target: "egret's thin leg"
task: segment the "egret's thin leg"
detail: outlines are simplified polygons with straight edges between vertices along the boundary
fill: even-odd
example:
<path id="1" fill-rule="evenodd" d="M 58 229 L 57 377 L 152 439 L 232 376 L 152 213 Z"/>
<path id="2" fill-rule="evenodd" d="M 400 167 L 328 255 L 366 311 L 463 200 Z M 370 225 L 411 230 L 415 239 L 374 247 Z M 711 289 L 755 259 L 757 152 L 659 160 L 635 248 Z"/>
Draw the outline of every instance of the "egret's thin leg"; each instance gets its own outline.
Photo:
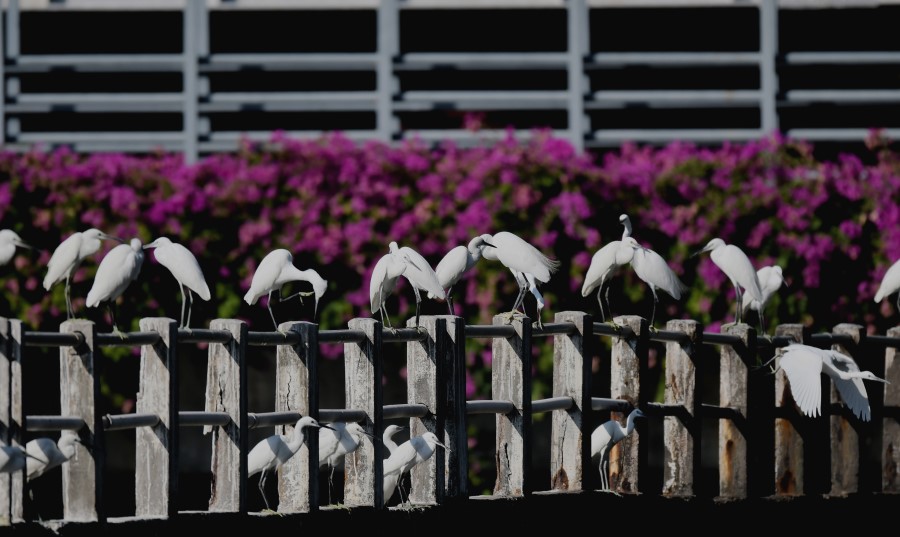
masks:
<path id="1" fill-rule="evenodd" d="M 739 286 L 735 284 L 736 298 L 736 309 L 735 324 L 740 324 L 741 322 L 742 297 L 742 294 Z"/>
<path id="2" fill-rule="evenodd" d="M 186 327 L 185 322 L 185 307 L 187 299 L 186 298 L 183 284 L 179 281 L 179 285 L 182 296 L 181 314 L 180 321 L 180 328 Z"/>
<path id="3" fill-rule="evenodd" d="M 514 303 L 512 310 L 514 313 L 521 305 L 523 308 L 522 314 L 525 314 L 524 310 L 524 300 L 527 293 L 527 282 L 519 281 L 517 276 L 517 282 L 520 288 L 515 302 Z"/>
<path id="4" fill-rule="evenodd" d="M 452 285 L 447 291 L 447 301 L 449 313 L 449 315 L 453 316 L 454 315 L 454 311 L 452 305 L 451 295 L 452 289 Z"/>
<path id="5" fill-rule="evenodd" d="M 416 308 L 415 327 L 418 328 L 419 326 L 419 315 L 421 298 L 420 293 L 417 287 L 413 286 L 412 285 L 416 301 Z"/>
<path id="6" fill-rule="evenodd" d="M 187 295 L 189 301 L 188 304 L 188 308 L 187 321 L 184 327 L 189 329 L 191 317 L 193 298 L 192 292 L 188 288 Z"/>
<path id="7" fill-rule="evenodd" d="M 65 295 L 67 311 L 67 319 L 71 319 L 74 318 L 73 310 L 71 302 L 70 289 L 70 279 L 68 275 L 66 277 L 65 291 Z"/>
<path id="8" fill-rule="evenodd" d="M 652 329 L 654 325 L 655 315 L 655 310 L 657 305 L 658 299 L 654 286 L 651 286 L 651 290 L 653 295 L 653 305 L 652 310 L 649 327 Z"/>
<path id="9" fill-rule="evenodd" d="M 261 473 L 259 484 L 259 489 L 264 500 L 265 505 L 267 510 L 271 510 L 268 503 L 265 491 L 266 470 L 264 469 Z"/>
<path id="10" fill-rule="evenodd" d="M 267 305 L 268 310 L 270 314 L 275 330 L 276 331 L 278 331 L 278 325 L 275 319 L 274 314 L 272 310 L 272 302 L 271 300 L 272 292 L 271 290 L 268 294 Z"/>
<path id="11" fill-rule="evenodd" d="M 608 283 L 606 285 L 606 291 L 604 295 L 606 301 L 607 311 L 610 317 L 610 319 L 614 324 L 614 316 L 612 315 L 610 303 L 608 297 L 610 287 Z"/>
<path id="12" fill-rule="evenodd" d="M 759 314 L 760 326 L 762 335 L 767 335 L 767 332 L 765 327 L 764 314 L 762 308 L 763 307 L 760 307 Z"/>
<path id="13" fill-rule="evenodd" d="M 604 310 L 603 311 L 602 294 L 603 285 L 602 282 L 599 288 L 598 287 L 597 297 L 598 303 L 600 307 L 601 315 L 602 322 L 606 322 Z"/>

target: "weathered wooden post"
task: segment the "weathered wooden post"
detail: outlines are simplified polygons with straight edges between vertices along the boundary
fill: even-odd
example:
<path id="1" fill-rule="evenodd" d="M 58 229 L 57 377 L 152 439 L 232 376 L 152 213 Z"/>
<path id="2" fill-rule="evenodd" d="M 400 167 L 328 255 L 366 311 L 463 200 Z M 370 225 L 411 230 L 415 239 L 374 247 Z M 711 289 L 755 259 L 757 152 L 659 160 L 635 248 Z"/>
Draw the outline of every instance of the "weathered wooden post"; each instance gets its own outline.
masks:
<path id="1" fill-rule="evenodd" d="M 317 370 L 318 342 L 318 325 L 307 322 L 286 322 L 278 326 L 282 333 L 295 332 L 301 334 L 298 345 L 278 345 L 276 355 L 276 411 L 294 411 L 318 420 L 318 383 Z M 318 510 L 318 430 L 307 429 L 303 446 L 278 471 L 278 486 L 279 496 L 278 513 L 312 512 Z M 291 435 L 294 428 L 293 424 L 280 427 L 279 434 Z"/>
<path id="2" fill-rule="evenodd" d="M 60 388 L 61 412 L 62 416 L 81 417 L 86 424 L 80 438 L 92 448 L 76 443 L 75 454 L 62 468 L 63 514 L 65 520 L 82 522 L 105 521 L 104 506 L 102 500 L 102 473 L 105 450 L 102 416 L 96 403 L 99 398 L 100 375 L 95 365 L 95 323 L 81 318 L 62 322 L 60 329 L 61 333 L 82 333 L 85 342 L 77 347 L 60 347 Z"/>
<path id="3" fill-rule="evenodd" d="M 21 321 L 0 318 L 0 445 L 22 445 L 22 377 L 21 373 L 23 340 L 24 332 Z M 0 473 L 0 526 L 9 525 L 23 520 L 24 481 L 23 472 Z"/>
<path id="4" fill-rule="evenodd" d="M 740 351 L 731 345 L 722 345 L 720 349 L 720 385 L 719 406 L 730 408 L 739 414 L 739 421 L 728 419 L 720 419 L 718 423 L 719 475 L 719 497 L 745 499 L 748 494 L 748 436 L 749 396 L 748 392 L 749 376 L 749 367 Z M 739 337 L 745 351 L 755 355 L 755 330 L 745 323 L 724 325 L 722 333 Z"/>
<path id="5" fill-rule="evenodd" d="M 179 411 L 179 397 L 177 347 L 178 325 L 173 318 L 144 318 L 140 320 L 140 331 L 154 331 L 160 334 L 159 343 L 141 346 L 141 360 L 136 412 L 140 414 L 155 414 L 161 419 L 155 427 L 139 427 L 135 429 L 135 502 L 136 516 L 165 516 L 172 517 L 177 515 Z"/>
<path id="6" fill-rule="evenodd" d="M 646 363 L 648 356 L 648 348 L 646 336 L 648 324 L 646 319 L 638 316 L 621 316 L 614 319 L 615 323 L 629 328 L 636 335 L 634 340 L 614 336 L 610 368 L 611 375 L 610 398 L 626 400 L 636 408 L 640 400 L 640 380 L 641 362 Z M 609 456 L 609 485 L 611 490 L 623 493 L 638 493 L 640 450 L 639 434 L 631 434 L 613 447 Z M 610 417 L 625 425 L 628 415 L 613 411 Z"/>
<path id="7" fill-rule="evenodd" d="M 510 401 L 515 408 L 510 413 L 496 416 L 496 468 L 497 476 L 493 494 L 500 496 L 518 497 L 530 493 L 531 433 L 532 427 L 531 404 L 531 352 L 531 321 L 527 316 L 517 315 L 511 321 L 517 335 L 507 338 L 493 338 L 492 353 L 492 399 Z M 508 315 L 500 314 L 493 317 L 493 325 L 504 325 L 508 323 Z"/>
<path id="8" fill-rule="evenodd" d="M 889 415 L 885 414 L 883 418 L 882 443 L 882 492 L 892 494 L 900 493 L 900 423 L 895 415 Z M 884 384 L 884 407 L 900 408 L 900 356 L 896 347 L 888 346 L 885 353 L 885 373 L 884 378 L 891 384 Z M 891 338 L 900 338 L 900 326 L 889 329 L 886 335 Z"/>
<path id="9" fill-rule="evenodd" d="M 804 494 L 804 440 L 797 425 L 804 418 L 797 410 L 785 372 L 780 367 L 781 350 L 776 350 L 774 366 L 776 370 L 775 379 L 775 396 L 776 416 L 774 425 L 775 431 L 775 496 L 800 496 Z M 792 337 L 797 343 L 804 343 L 808 338 L 808 330 L 801 324 L 784 324 L 776 327 L 776 336 Z"/>
<path id="10" fill-rule="evenodd" d="M 246 513 L 247 456 L 248 448 L 247 388 L 246 361 L 247 325 L 242 321 L 231 319 L 215 319 L 210 324 L 211 330 L 224 330 L 233 334 L 230 343 L 209 343 L 205 410 L 209 412 L 226 412 L 232 420 L 224 426 L 204 426 L 204 434 L 212 433 L 213 450 L 211 463 L 212 481 L 209 511 Z"/>
<path id="11" fill-rule="evenodd" d="M 420 325 L 427 331 L 428 336 L 422 341 L 407 342 L 407 402 L 411 404 L 425 404 L 429 414 L 422 418 L 410 418 L 410 438 L 431 431 L 443 442 L 445 438 L 444 429 L 446 414 L 446 372 L 445 359 L 447 352 L 447 331 L 445 318 L 432 316 L 422 316 Z M 446 454 L 444 449 L 438 447 L 428 460 L 416 465 L 410 472 L 411 486 L 409 502 L 419 504 L 434 504 L 441 503 L 443 499 L 446 466 L 445 461 Z M 415 317 L 407 320 L 407 328 L 415 327 Z"/>
<path id="12" fill-rule="evenodd" d="M 702 333 L 702 325 L 694 320 L 676 320 L 667 321 L 666 330 L 685 333 L 689 341 L 685 344 L 670 341 L 666 343 L 665 390 L 665 405 L 679 407 L 676 415 L 667 415 L 664 419 L 664 471 L 663 494 L 672 497 L 689 497 L 695 495 L 695 486 L 700 470 L 700 412 L 701 401 L 696 392 L 698 383 L 699 369 L 694 362 L 694 354 L 698 340 Z"/>
<path id="13" fill-rule="evenodd" d="M 449 452 L 445 454 L 445 499 L 468 499 L 468 447 L 466 397 L 466 359 L 465 322 L 462 317 L 446 315 L 442 317 L 446 323 L 446 338 L 445 351 L 442 361 L 445 373 L 444 377 L 445 381 L 439 396 L 445 398 L 444 414 L 446 418 L 443 425 L 445 434 L 444 442 L 449 448 Z"/>
<path id="14" fill-rule="evenodd" d="M 552 411 L 550 466 L 552 489 L 562 491 L 583 491 L 591 481 L 590 439 L 593 428 L 591 405 L 591 369 L 593 334 L 593 320 L 591 315 L 576 311 L 556 312 L 554 323 L 573 323 L 576 329 L 574 333 L 554 335 L 553 360 L 553 397 L 571 397 L 574 404 L 567 410 L 556 410 Z"/>
<path id="15" fill-rule="evenodd" d="M 831 485 L 830 496 L 845 496 L 859 491 L 860 452 L 859 447 L 859 434 L 850 420 L 841 415 L 830 415 L 831 441 Z M 834 334 L 848 334 L 858 346 L 865 333 L 864 326 L 847 323 L 840 323 L 834 329 Z M 830 403 L 843 404 L 836 387 L 829 379 L 830 389 Z M 833 344 L 832 349 L 847 355 L 852 355 L 843 345 Z M 860 357 L 853 357 L 858 361 Z"/>
<path id="16" fill-rule="evenodd" d="M 362 330 L 366 335 L 366 339 L 359 343 L 344 343 L 345 382 L 346 404 L 347 408 L 364 410 L 366 418 L 362 424 L 368 433 L 376 435 L 381 431 L 383 411 L 382 362 L 382 324 L 372 318 L 356 318 L 349 321 L 349 329 Z M 345 456 L 345 465 L 344 504 L 348 506 L 369 506 L 379 508 L 383 506 L 383 444 L 364 435 L 357 449 Z"/>

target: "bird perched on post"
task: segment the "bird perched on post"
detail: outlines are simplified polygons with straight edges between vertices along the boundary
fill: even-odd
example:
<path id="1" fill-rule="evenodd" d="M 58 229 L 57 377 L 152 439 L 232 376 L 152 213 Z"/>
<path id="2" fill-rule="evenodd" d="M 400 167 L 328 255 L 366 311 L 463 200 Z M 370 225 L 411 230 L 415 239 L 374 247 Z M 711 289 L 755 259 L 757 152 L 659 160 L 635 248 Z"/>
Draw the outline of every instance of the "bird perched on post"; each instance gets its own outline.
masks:
<path id="1" fill-rule="evenodd" d="M 453 287 L 468 270 L 472 269 L 481 258 L 485 248 L 494 246 L 489 241 L 490 235 L 481 235 L 470 240 L 467 246 L 457 246 L 450 250 L 441 260 L 435 269 L 440 286 L 446 290 L 448 309 L 450 315 L 454 315 L 451 298 L 451 292 Z M 428 298 L 435 298 L 434 293 L 428 292 Z"/>
<path id="2" fill-rule="evenodd" d="M 761 267 L 757 272 L 757 276 L 760 283 L 762 295 L 762 300 L 755 300 L 748 294 L 744 295 L 742 301 L 742 309 L 745 313 L 748 309 L 758 311 L 761 333 L 766 334 L 764 318 L 764 312 L 765 308 L 779 288 L 785 283 L 782 268 L 777 265 Z"/>
<path id="3" fill-rule="evenodd" d="M 373 269 L 370 279 L 369 289 L 371 309 L 373 314 L 381 312 L 382 324 L 392 329 L 389 316 L 384 309 L 386 301 L 395 288 L 397 281 L 401 275 L 407 279 L 413 288 L 416 299 L 416 326 L 419 327 L 419 305 L 421 301 L 420 289 L 428 292 L 430 297 L 441 300 L 445 299 L 446 295 L 435 272 L 424 258 L 417 252 L 411 248 L 405 247 L 400 248 L 396 242 L 392 241 L 389 245 L 389 252 L 381 257 Z"/>
<path id="4" fill-rule="evenodd" d="M 308 428 L 322 428 L 331 429 L 328 425 L 320 424 L 313 418 L 309 416 L 304 416 L 297 421 L 291 434 L 287 435 L 279 434 L 272 435 L 258 442 L 250 451 L 247 457 L 248 471 L 248 478 L 260 472 L 259 489 L 268 510 L 269 506 L 264 490 L 267 474 L 271 471 L 276 471 L 296 453 L 304 443 L 304 431 Z"/>
<path id="5" fill-rule="evenodd" d="M 447 446 L 440 442 L 435 434 L 429 431 L 419 436 L 413 437 L 398 446 L 384 462 L 383 473 L 386 484 L 389 478 L 395 486 L 406 472 L 407 473 L 416 465 L 427 460 L 433 455 L 435 448 L 439 446 L 447 450 Z M 385 485 L 383 500 L 387 501 L 393 493 L 393 489 L 388 490 Z"/>
<path id="6" fill-rule="evenodd" d="M 749 294 L 751 299 L 762 302 L 763 298 L 760 283 L 755 269 L 746 254 L 738 247 L 732 244 L 726 244 L 721 238 L 714 238 L 701 250 L 692 255 L 698 255 L 704 252 L 711 252 L 712 261 L 721 269 L 730 280 L 735 289 L 736 295 L 736 323 L 742 323 L 742 316 L 743 290 Z"/>
<path id="7" fill-rule="evenodd" d="M 489 254 L 485 250 L 485 257 L 491 255 L 512 271 L 520 287 L 519 293 L 508 315 L 510 322 L 517 309 L 523 302 L 526 295 L 529 290 L 538 297 L 537 288 L 538 282 L 543 283 L 549 282 L 551 275 L 559 269 L 560 262 L 546 256 L 538 249 L 513 233 L 504 231 L 491 235 L 484 235 L 486 241 L 492 245 L 493 251 Z M 541 311 L 544 305 L 542 300 L 538 298 L 537 311 L 537 325 L 542 328 Z M 521 277 L 515 273 L 521 273 Z"/>
<path id="8" fill-rule="evenodd" d="M 58 282 L 65 280 L 65 296 L 67 311 L 67 318 L 71 319 L 74 315 L 71 300 L 70 284 L 75 272 L 86 258 L 95 253 L 100 249 L 103 240 L 114 240 L 120 243 L 125 242 L 121 239 L 107 234 L 95 228 L 91 228 L 83 232 L 74 233 L 61 242 L 53 252 L 47 266 L 47 273 L 43 281 L 44 290 L 49 291 Z"/>
<path id="9" fill-rule="evenodd" d="M 399 247 L 397 243 L 392 241 L 389 245 L 389 250 L 392 254 L 399 255 L 407 261 L 407 266 L 402 275 L 410 284 L 413 289 L 416 301 L 416 308 L 415 327 L 419 327 L 421 295 L 420 291 L 425 291 L 429 297 L 439 300 L 445 300 L 446 294 L 435 271 L 423 256 L 413 249 L 407 246 Z"/>
<path id="10" fill-rule="evenodd" d="M 254 305 L 261 296 L 268 295 L 268 301 L 267 306 L 276 331 L 278 327 L 272 308 L 271 296 L 274 291 L 279 291 L 279 301 L 282 302 L 298 296 L 301 301 L 303 296 L 315 295 L 314 318 L 316 314 L 318 302 L 326 290 L 328 283 L 314 269 L 300 270 L 293 265 L 292 253 L 285 249 L 276 249 L 267 254 L 260 263 L 252 278 L 250 287 L 243 298 L 248 305 Z M 307 281 L 313 286 L 313 292 L 298 292 L 287 297 L 281 297 L 281 288 L 290 281 Z"/>
<path id="11" fill-rule="evenodd" d="M 655 311 L 658 300 L 656 289 L 659 288 L 665 291 L 676 300 L 680 300 L 682 295 L 688 289 L 660 255 L 651 249 L 643 247 L 632 237 L 626 237 L 622 242 L 627 247 L 632 248 L 633 254 L 631 264 L 637 276 L 649 286 L 653 295 L 653 306 L 649 326 L 652 328 L 655 317 Z"/>
<path id="12" fill-rule="evenodd" d="M 330 467 L 329 483 L 331 482 L 335 468 L 342 467 L 346 455 L 356 450 L 361 443 L 363 436 L 374 437 L 357 422 L 335 422 L 329 424 L 330 428 L 321 428 L 319 432 L 319 441 L 318 460 L 320 469 Z"/>
<path id="13" fill-rule="evenodd" d="M 780 357 L 779 366 L 786 374 L 794 400 L 806 416 L 814 417 L 821 415 L 821 374 L 824 373 L 830 377 L 847 407 L 862 421 L 869 421 L 871 417 L 871 410 L 863 379 L 884 383 L 890 382 L 876 376 L 870 371 L 862 371 L 851 357 L 834 350 L 824 349 L 796 343 L 785 347 Z"/>
<path id="14" fill-rule="evenodd" d="M 16 247 L 19 247 L 29 249 L 34 249 L 34 247 L 23 241 L 19 235 L 15 231 L 8 229 L 0 230 L 0 266 L 8 264 L 15 255 Z"/>
<path id="15" fill-rule="evenodd" d="M 597 299 L 600 307 L 602 320 L 606 323 L 606 315 L 604 311 L 602 298 L 605 296 L 607 304 L 607 311 L 611 312 L 608 298 L 609 288 L 607 284 L 617 268 L 626 265 L 632 261 L 635 249 L 624 243 L 625 238 L 630 237 L 632 229 L 630 220 L 627 215 L 623 214 L 618 217 L 624 228 L 622 239 L 611 241 L 598 250 L 593 256 L 584 280 L 582 290 L 582 296 L 586 297 L 597 288 Z M 606 294 L 602 295 L 603 288 L 606 287 Z"/>
<path id="16" fill-rule="evenodd" d="M 29 481 L 41 476 L 50 470 L 66 462 L 75 454 L 76 443 L 82 443 L 77 434 L 71 431 L 63 431 L 58 441 L 54 442 L 51 438 L 44 437 L 36 438 L 26 443 L 25 450 L 28 455 L 26 463 L 26 476 Z"/>
<path id="17" fill-rule="evenodd" d="M 644 415 L 639 409 L 635 409 L 628 415 L 624 429 L 619 422 L 615 420 L 610 420 L 600 425 L 592 432 L 591 439 L 591 458 L 599 458 L 599 468 L 601 480 L 601 486 L 602 490 L 609 490 L 609 458 L 612 448 L 633 432 L 635 427 L 635 419 Z"/>
<path id="18" fill-rule="evenodd" d="M 121 335 L 115 317 L 115 302 L 123 293 L 130 283 L 136 279 L 140 272 L 144 257 L 141 241 L 137 238 L 132 238 L 128 244 L 121 244 L 111 249 L 102 260 L 96 272 L 93 284 L 87 296 L 86 307 L 96 307 L 102 302 L 106 300 L 115 333 Z"/>
<path id="19" fill-rule="evenodd" d="M 169 270 L 179 284 L 182 296 L 182 303 L 180 323 L 180 328 L 188 328 L 190 323 L 191 308 L 193 300 L 192 291 L 205 301 L 210 300 L 210 291 L 199 264 L 195 256 L 183 245 L 173 242 L 166 237 L 160 237 L 142 248 L 146 249 L 155 249 L 154 254 L 157 261 Z M 187 320 L 185 320 L 185 306 L 188 302 L 188 309 Z M 184 287 L 188 288 L 186 294 Z"/>

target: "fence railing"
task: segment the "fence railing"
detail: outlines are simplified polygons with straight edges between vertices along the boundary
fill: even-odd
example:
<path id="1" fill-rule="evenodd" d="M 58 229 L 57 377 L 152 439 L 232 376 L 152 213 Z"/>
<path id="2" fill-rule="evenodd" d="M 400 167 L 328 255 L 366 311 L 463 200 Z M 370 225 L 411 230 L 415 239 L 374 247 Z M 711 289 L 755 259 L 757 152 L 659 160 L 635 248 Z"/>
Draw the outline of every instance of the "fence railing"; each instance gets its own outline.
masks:
<path id="1" fill-rule="evenodd" d="M 212 441 L 210 512 L 248 512 L 247 461 L 249 429 L 274 426 L 287 433 L 303 414 L 325 421 L 358 421 L 370 434 L 344 463 L 344 507 L 384 508 L 381 435 L 386 419 L 409 418 L 410 437 L 432 430 L 448 447 L 411 471 L 408 501 L 425 506 L 469 499 L 467 416 L 496 414 L 496 477 L 492 496 L 512 499 L 537 492 L 532 472 L 533 416 L 550 412 L 550 491 L 575 492 L 595 490 L 598 472 L 591 461 L 590 435 L 606 412 L 621 422 L 630 409 L 639 408 L 652 420 L 662 420 L 662 488 L 653 492 L 640 485 L 650 470 L 646 440 L 633 433 L 614 448 L 609 471 L 610 488 L 620 493 L 649 493 L 673 498 L 700 495 L 701 421 L 718 420 L 718 490 L 711 495 L 728 499 L 812 494 L 805 484 L 825 475 L 827 496 L 858 493 L 864 442 L 876 444 L 882 475 L 874 493 L 900 493 L 900 404 L 899 326 L 882 335 L 867 335 L 861 325 L 840 324 L 831 333 L 811 334 L 799 324 L 778 325 L 775 337 L 761 337 L 747 324 L 726 325 L 721 333 L 707 333 L 697 320 L 670 320 L 664 330 L 649 329 L 646 319 L 634 316 L 616 317 L 616 325 L 596 322 L 585 312 L 557 312 L 554 322 L 538 328 L 526 317 L 495 316 L 492 325 L 468 325 L 457 316 L 424 316 L 420 328 L 385 329 L 376 319 L 356 318 L 343 330 L 323 330 L 308 322 L 283 323 L 277 332 L 252 332 L 242 320 L 217 319 L 206 329 L 179 329 L 172 318 L 144 318 L 138 331 L 121 335 L 98 333 L 91 320 L 66 320 L 58 333 L 28 331 L 20 320 L 0 319 L 0 442 L 19 446 L 34 431 L 76 430 L 83 442 L 62 468 L 64 521 L 105 521 L 103 479 L 105 435 L 132 428 L 135 432 L 135 517 L 177 517 L 179 428 L 202 426 Z M 761 358 L 794 341 L 840 350 L 891 382 L 872 398 L 872 428 L 844 409 L 832 387 L 820 418 L 803 417 L 793 403 L 784 374 L 757 367 Z M 140 346 L 139 394 L 134 414 L 102 415 L 98 399 L 104 346 Z M 309 435 L 306 443 L 278 472 L 279 513 L 315 512 L 320 506 L 317 435 Z M 41 372 L 29 362 L 29 348 L 59 347 L 60 416 L 24 415 L 23 376 Z M 178 356 L 182 344 L 208 343 L 205 410 L 185 411 L 179 408 Z M 253 412 L 248 407 L 247 359 L 260 347 L 276 347 L 275 412 Z M 345 408 L 319 409 L 318 352 L 321 343 L 343 343 Z M 491 339 L 491 400 L 466 400 L 466 340 Z M 406 346 L 407 396 L 405 404 L 384 405 L 381 368 L 391 345 Z M 532 401 L 532 344 L 538 338 L 553 339 L 552 397 Z M 23 522 L 24 472 L 0 474 L 0 517 L 7 525 Z M 665 396 L 658 403 L 640 389 L 651 346 L 664 346 Z M 604 338 L 609 338 L 610 398 L 595 397 L 601 387 L 592 385 L 592 363 Z M 710 345 L 719 352 L 718 403 L 704 402 L 701 370 L 709 366 Z"/>

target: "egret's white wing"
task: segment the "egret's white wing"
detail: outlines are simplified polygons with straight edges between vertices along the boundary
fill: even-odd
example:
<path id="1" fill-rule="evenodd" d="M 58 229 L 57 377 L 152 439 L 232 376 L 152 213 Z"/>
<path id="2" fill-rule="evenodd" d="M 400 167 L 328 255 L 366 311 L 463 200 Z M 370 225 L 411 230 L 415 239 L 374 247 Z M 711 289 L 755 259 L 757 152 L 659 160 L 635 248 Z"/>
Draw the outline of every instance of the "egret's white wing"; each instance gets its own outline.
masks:
<path id="1" fill-rule="evenodd" d="M 318 461 L 320 467 L 328 465 L 330 457 L 336 452 L 340 439 L 342 424 L 332 423 L 330 425 L 335 430 L 323 428 L 319 428 L 319 440 Z"/>
<path id="2" fill-rule="evenodd" d="M 92 287 L 87 295 L 86 306 L 95 307 L 103 300 L 115 300 L 121 294 L 131 281 L 135 273 L 139 271 L 143 256 L 135 253 L 129 244 L 121 244 L 112 249 L 103 259 L 98 267 Z"/>
<path id="3" fill-rule="evenodd" d="M 192 290 L 204 300 L 210 300 L 210 292 L 199 264 L 192 252 L 182 245 L 177 243 L 172 243 L 156 248 L 155 255 L 158 262 L 169 270 L 177 280 Z"/>
<path id="4" fill-rule="evenodd" d="M 82 236 L 81 232 L 76 232 L 68 237 L 59 244 L 52 254 L 47 266 L 47 273 L 43 281 L 43 286 L 48 292 L 54 284 L 65 278 L 73 266 L 77 263 L 81 246 Z"/>
<path id="5" fill-rule="evenodd" d="M 817 351 L 819 350 L 803 345 L 789 345 L 780 358 L 780 368 L 783 369 L 788 379 L 794 400 L 805 415 L 814 417 L 821 415 L 821 385 L 822 357 Z"/>
<path id="6" fill-rule="evenodd" d="M 395 288 L 396 282 L 396 277 L 390 277 L 391 267 L 400 266 L 400 273 L 405 268 L 405 264 L 396 262 L 392 254 L 386 254 L 379 259 L 373 270 L 370 280 L 370 300 L 371 310 L 373 314 L 379 311 Z"/>
<path id="7" fill-rule="evenodd" d="M 678 301 L 687 288 L 659 254 L 650 249 L 640 247 L 633 250 L 632 266 L 639 278 L 665 291 Z"/>
<path id="8" fill-rule="evenodd" d="M 284 249 L 276 249 L 266 255 L 262 260 L 255 271 L 251 281 L 251 285 L 244 297 L 248 305 L 254 305 L 260 297 L 267 294 L 275 288 L 275 283 L 281 272 L 281 267 L 285 263 L 286 259 L 290 259 L 290 253 Z"/>
<path id="9" fill-rule="evenodd" d="M 456 284 L 464 272 L 469 268 L 468 263 L 469 256 L 468 249 L 464 246 L 457 246 L 449 251 L 441 260 L 438 264 L 435 270 L 440 286 L 445 289 L 450 287 Z"/>
<path id="10" fill-rule="evenodd" d="M 560 264 L 558 260 L 551 260 L 536 248 L 516 235 L 508 232 L 501 232 L 494 235 L 491 242 L 497 249 L 497 257 L 504 265 L 511 269 L 530 274 L 543 283 L 548 282 L 552 273 L 556 272 Z"/>
<path id="11" fill-rule="evenodd" d="M 860 420 L 865 421 L 871 420 L 871 411 L 866 389 L 863 380 L 859 378 L 842 379 L 834 375 L 830 375 L 843 401 Z M 854 360 L 850 357 L 836 351 L 824 351 L 826 355 L 825 362 L 826 368 L 829 364 L 836 369 L 845 373 L 858 373 L 860 369 Z"/>
<path id="12" fill-rule="evenodd" d="M 442 286 L 435 271 L 423 256 L 410 247 L 405 246 L 399 249 L 399 254 L 409 259 L 412 263 L 408 263 L 403 275 L 409 282 L 420 290 L 424 290 L 433 295 L 437 298 L 443 300 L 446 296 L 445 290 Z"/>
<path id="13" fill-rule="evenodd" d="M 621 241 L 616 240 L 608 243 L 598 250 L 592 257 L 591 262 L 586 273 L 582 289 L 582 296 L 586 297 L 601 285 L 606 280 L 613 269 L 620 264 L 616 263 L 617 251 L 622 244 Z M 634 251 L 629 248 L 628 251 Z"/>
<path id="14" fill-rule="evenodd" d="M 746 292 L 750 294 L 752 298 L 762 301 L 762 293 L 756 272 L 751 262 L 745 253 L 739 247 L 729 244 L 724 247 L 722 255 L 713 257 L 716 264 L 721 263 L 720 267 L 726 274 L 730 274 Z"/>

